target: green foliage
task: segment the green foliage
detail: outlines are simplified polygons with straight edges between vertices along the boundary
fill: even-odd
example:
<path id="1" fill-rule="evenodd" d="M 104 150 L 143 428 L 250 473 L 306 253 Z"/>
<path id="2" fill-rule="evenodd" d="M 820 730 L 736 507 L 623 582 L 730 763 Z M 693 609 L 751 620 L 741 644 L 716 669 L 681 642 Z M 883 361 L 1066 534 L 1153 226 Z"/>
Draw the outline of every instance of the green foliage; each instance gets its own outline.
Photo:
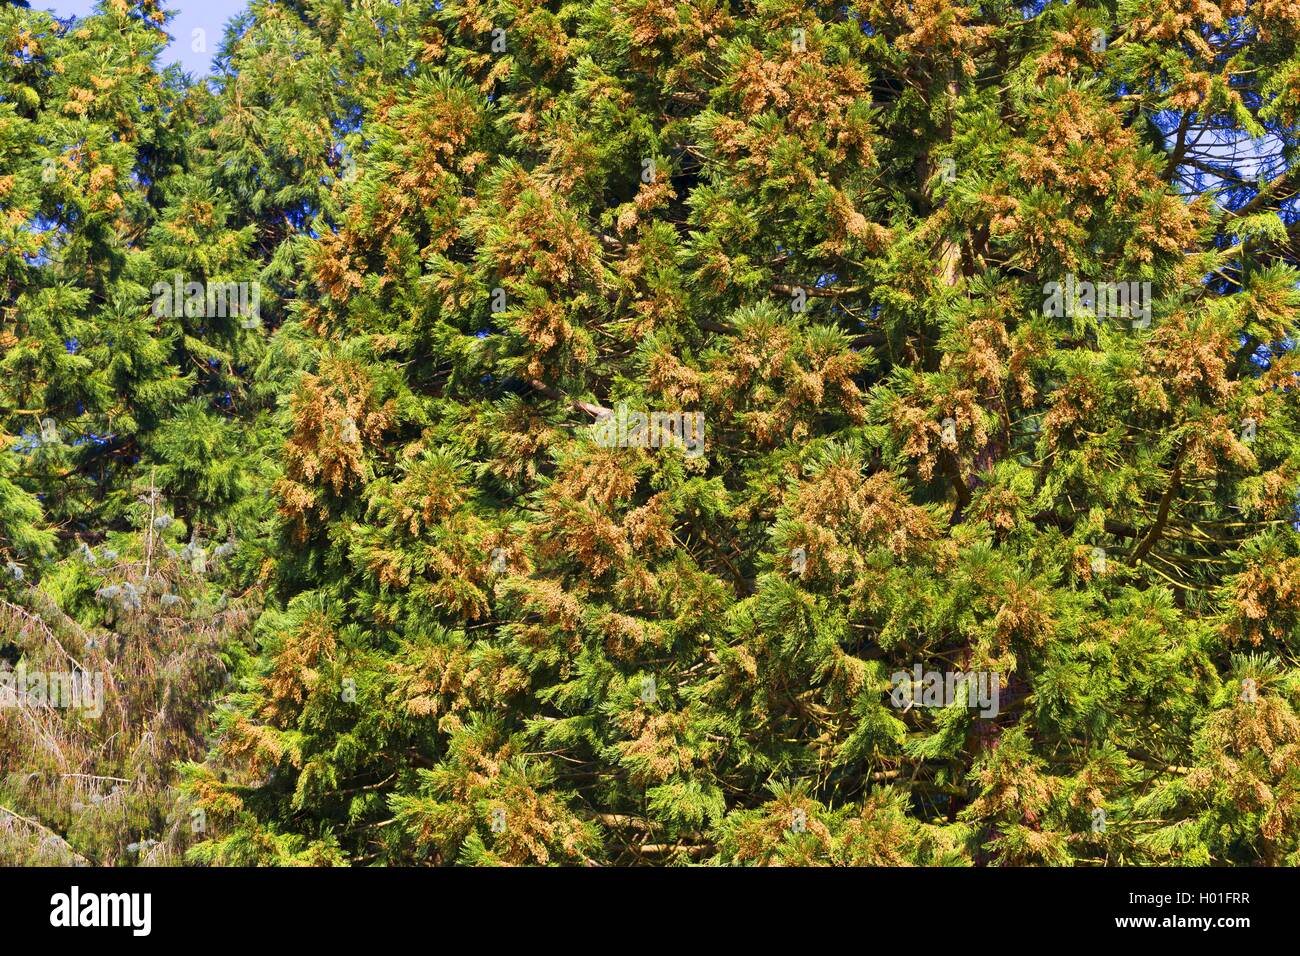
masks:
<path id="1" fill-rule="evenodd" d="M 197 651 L 140 630 L 150 661 L 181 656 L 177 740 L 128 826 L 83 836 L 65 804 L 0 783 L 0 803 L 89 858 L 120 861 L 125 837 L 160 832 L 174 804 L 204 811 L 203 838 L 163 841 L 192 864 L 1294 865 L 1300 858 L 1300 545 L 1295 528 L 1300 463 L 1294 194 L 1300 19 L 1274 3 L 1020 4 L 871 0 L 825 9 L 785 0 L 746 3 L 255 0 L 227 31 L 212 81 L 197 86 L 151 67 L 166 19 L 152 2 L 114 2 L 68 27 L 26 9 L 0 13 L 0 554 L 24 572 L 8 584 L 23 655 L 40 655 L 42 628 L 95 626 L 102 614 L 82 551 L 113 542 L 132 574 L 171 575 L 166 548 L 231 546 L 193 598 L 244 609 Z M 262 319 L 156 306 L 176 281 L 257 286 Z M 234 683 L 221 691 L 198 662 L 223 656 Z M 1228 143 L 1250 136 L 1258 170 L 1228 156 Z"/>

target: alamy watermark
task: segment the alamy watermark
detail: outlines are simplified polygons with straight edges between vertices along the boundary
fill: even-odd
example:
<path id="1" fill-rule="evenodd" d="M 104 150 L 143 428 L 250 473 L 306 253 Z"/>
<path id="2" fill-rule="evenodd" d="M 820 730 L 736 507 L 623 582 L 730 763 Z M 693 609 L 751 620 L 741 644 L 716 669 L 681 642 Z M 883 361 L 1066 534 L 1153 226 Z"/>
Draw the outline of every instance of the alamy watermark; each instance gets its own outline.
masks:
<path id="1" fill-rule="evenodd" d="M 50 897 L 51 912 L 49 918 L 50 926 L 58 928 L 97 927 L 123 927 L 131 929 L 134 937 L 143 937 L 151 934 L 152 893 L 107 893 L 81 892 L 79 886 L 73 885 L 68 893 L 56 893 Z"/>
<path id="2" fill-rule="evenodd" d="M 629 411 L 626 405 L 620 404 L 615 411 L 604 411 L 598 418 L 595 428 L 595 440 L 601 448 L 647 448 L 680 447 L 687 458 L 697 458 L 703 453 L 705 445 L 705 426 L 703 412 Z"/>
<path id="3" fill-rule="evenodd" d="M 1064 282 L 1047 282 L 1043 288 L 1044 297 L 1043 314 L 1048 317 L 1094 316 L 1099 319 L 1132 319 L 1132 328 L 1145 328 L 1150 325 L 1152 313 L 1152 282 L 1101 282 L 1079 281 L 1073 273 L 1068 273 Z"/>
<path id="4" fill-rule="evenodd" d="M 923 671 L 921 663 L 916 663 L 911 671 L 898 671 L 891 675 L 891 701 L 895 707 L 909 709 L 914 706 L 927 707 L 946 707 L 958 702 L 963 702 L 972 709 L 978 709 L 980 717 L 989 718 L 997 716 L 999 709 L 1000 675 L 996 672 L 977 671 L 968 673 L 956 672 Z"/>
<path id="5" fill-rule="evenodd" d="M 175 273 L 172 282 L 159 281 L 152 287 L 154 316 L 199 318 L 240 317 L 244 328 L 254 328 L 260 325 L 260 282 L 186 282 L 183 275 Z"/>
<path id="6" fill-rule="evenodd" d="M 101 717 L 104 709 L 104 672 L 69 671 L 53 672 L 29 671 L 21 661 L 16 669 L 11 669 L 6 662 L 0 662 L 0 707 L 11 708 L 26 706 L 49 707 L 81 711 L 93 718 Z"/>

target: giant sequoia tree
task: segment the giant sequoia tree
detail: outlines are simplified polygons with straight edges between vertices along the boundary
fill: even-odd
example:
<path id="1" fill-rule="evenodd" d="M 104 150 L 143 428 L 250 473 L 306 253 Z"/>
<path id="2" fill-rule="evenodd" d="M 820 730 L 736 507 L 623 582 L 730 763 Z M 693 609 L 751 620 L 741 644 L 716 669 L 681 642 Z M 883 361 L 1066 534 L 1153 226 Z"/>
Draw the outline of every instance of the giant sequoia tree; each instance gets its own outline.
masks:
<path id="1" fill-rule="evenodd" d="M 0 548 L 32 571 L 10 589 L 49 591 L 89 621 L 76 547 L 109 533 L 145 562 L 153 552 L 138 502 L 164 500 L 183 528 L 241 541 L 226 585 L 261 614 L 246 639 L 241 615 L 223 641 L 238 684 L 216 706 L 206 758 L 178 749 L 184 806 L 203 810 L 207 829 L 182 847 L 198 863 L 1300 864 L 1300 408 L 1297 404 L 1299 12 L 1274 0 L 1035 3 L 868 0 L 837 7 L 793 2 L 255 0 L 229 30 L 208 85 L 139 69 L 166 25 L 154 4 L 107 0 L 98 16 L 65 27 L 27 10 L 6 13 L 0 127 L 0 348 Z M 264 291 L 263 327 L 197 324 L 150 313 L 148 287 L 177 270 L 207 280 L 256 278 Z M 87 449 L 49 448 L 29 436 L 42 415 L 94 432 Z M 958 673 L 998 689 L 991 707 L 954 691 Z"/>

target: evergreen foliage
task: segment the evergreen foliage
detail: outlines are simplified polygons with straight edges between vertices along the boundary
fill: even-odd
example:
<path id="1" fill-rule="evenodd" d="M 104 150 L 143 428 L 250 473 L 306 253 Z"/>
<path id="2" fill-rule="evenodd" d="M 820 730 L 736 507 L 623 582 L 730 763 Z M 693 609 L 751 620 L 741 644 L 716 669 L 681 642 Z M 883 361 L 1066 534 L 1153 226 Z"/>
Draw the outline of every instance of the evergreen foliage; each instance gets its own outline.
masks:
<path id="1" fill-rule="evenodd" d="M 16 667 L 98 669 L 112 678 L 105 717 L 0 709 L 0 860 L 224 864 L 1297 865 L 1300 860 L 1300 409 L 1297 403 L 1299 11 L 1275 0 L 1073 2 L 628 0 L 255 0 L 228 28 L 210 82 L 155 68 L 168 18 L 153 0 L 103 0 L 94 16 L 67 23 L 25 8 L 0 10 L 0 485 L 0 650 Z M 259 317 L 156 305 L 176 279 L 260 290 Z M 995 678 L 993 702 L 952 693 Z"/>

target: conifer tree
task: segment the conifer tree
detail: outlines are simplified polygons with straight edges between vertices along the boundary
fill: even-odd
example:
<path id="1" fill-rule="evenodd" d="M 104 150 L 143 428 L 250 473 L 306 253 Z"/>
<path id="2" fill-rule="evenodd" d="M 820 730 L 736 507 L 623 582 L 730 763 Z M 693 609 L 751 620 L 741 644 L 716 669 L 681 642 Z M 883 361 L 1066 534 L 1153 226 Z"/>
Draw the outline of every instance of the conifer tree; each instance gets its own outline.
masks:
<path id="1" fill-rule="evenodd" d="M 425 18 L 357 3 L 384 40 L 355 57 L 384 82 L 359 98 L 361 136 L 346 144 L 356 168 L 323 203 L 291 322 L 311 335 L 284 446 L 277 586 L 286 606 L 263 617 L 265 663 L 226 713 L 215 768 L 247 773 L 208 860 L 284 862 L 304 854 L 371 862 L 1295 862 L 1295 681 L 1287 577 L 1294 552 L 1294 408 L 1285 386 L 1295 302 L 1284 172 L 1253 190 L 1205 131 L 1231 129 L 1290 145 L 1286 82 L 1296 26 L 1268 5 L 1168 7 L 936 3 L 868 2 L 828 12 L 785 3 L 744 6 L 447 4 Z M 366 42 L 329 7 L 254 8 L 234 54 L 293 38 L 325 61 Z M 891 705 L 891 679 L 913 667 L 1002 676 L 1000 712 Z M 628 410 L 702 413 L 706 447 L 603 447 L 600 430 Z M 1049 288 L 1137 282 L 1128 311 L 1050 308 Z M 319 126 L 325 98 L 300 96 L 298 123 Z M 391 79 L 375 63 L 395 53 L 411 70 Z"/>
<path id="2" fill-rule="evenodd" d="M 156 70 L 154 60 L 167 41 L 157 3 L 110 0 L 89 17 L 61 22 L 47 13 L 6 7 L 0 13 L 3 61 L 0 65 L 0 270 L 0 669 L 0 856 L 7 862 L 177 862 L 196 835 L 177 814 L 176 764 L 202 755 L 214 698 L 239 659 L 245 621 L 259 602 L 248 573 L 256 550 L 237 551 L 239 537 L 253 538 L 266 509 L 256 481 L 274 469 L 255 454 L 266 442 L 268 410 L 244 399 L 265 331 L 220 303 L 214 314 L 205 292 L 229 281 L 256 282 L 261 263 L 252 253 L 253 223 L 233 228 L 204 154 L 188 149 L 201 113 L 181 73 Z M 204 291 L 175 302 L 171 289 Z M 221 567 L 221 582 L 200 577 Z"/>
<path id="3" fill-rule="evenodd" d="M 156 489 L 184 529 L 242 542 L 229 572 L 256 621 L 225 636 L 237 682 L 212 714 L 211 752 L 177 746 L 182 802 L 207 820 L 202 839 L 169 844 L 199 864 L 1294 865 L 1300 861 L 1300 419 L 1295 400 L 1298 14 L 1272 0 L 1048 2 L 858 0 L 852 4 L 501 0 L 255 0 L 227 32 L 210 85 L 147 68 L 166 21 L 154 4 L 114 1 L 70 29 L 32 11 L 7 11 L 0 122 L 1 228 L 0 526 L 7 556 L 52 562 L 41 584 L 83 628 L 91 617 L 77 537 L 139 536 L 139 495 Z M 264 326 L 149 312 L 149 289 L 178 271 L 199 282 L 260 281 Z M 40 440 L 40 418 L 108 438 L 101 451 Z"/>

